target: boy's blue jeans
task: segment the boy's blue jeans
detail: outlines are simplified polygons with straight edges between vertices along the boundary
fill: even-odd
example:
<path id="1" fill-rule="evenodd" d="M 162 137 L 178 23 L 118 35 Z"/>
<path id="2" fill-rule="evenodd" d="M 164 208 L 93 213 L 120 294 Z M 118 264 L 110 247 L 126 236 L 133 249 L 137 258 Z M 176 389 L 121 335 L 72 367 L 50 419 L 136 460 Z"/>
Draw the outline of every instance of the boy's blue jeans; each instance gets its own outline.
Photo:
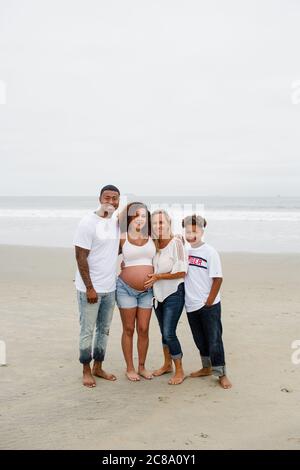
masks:
<path id="1" fill-rule="evenodd" d="M 93 359 L 100 362 L 104 360 L 107 344 L 110 326 L 112 320 L 115 303 L 115 291 L 107 293 L 98 293 L 98 299 L 97 303 L 91 304 L 87 302 L 86 292 L 77 291 L 77 296 L 79 308 L 80 320 L 80 337 L 79 346 L 80 354 L 79 359 L 82 364 L 88 364 Z M 93 344 L 94 329 L 95 331 L 94 343 Z"/>
<path id="2" fill-rule="evenodd" d="M 211 366 L 213 374 L 219 377 L 226 375 L 225 358 L 222 336 L 221 309 L 221 304 L 219 301 L 218 303 L 209 307 L 205 306 L 198 310 L 187 313 L 189 323 L 195 343 L 200 353 L 203 367 L 207 368 Z"/>

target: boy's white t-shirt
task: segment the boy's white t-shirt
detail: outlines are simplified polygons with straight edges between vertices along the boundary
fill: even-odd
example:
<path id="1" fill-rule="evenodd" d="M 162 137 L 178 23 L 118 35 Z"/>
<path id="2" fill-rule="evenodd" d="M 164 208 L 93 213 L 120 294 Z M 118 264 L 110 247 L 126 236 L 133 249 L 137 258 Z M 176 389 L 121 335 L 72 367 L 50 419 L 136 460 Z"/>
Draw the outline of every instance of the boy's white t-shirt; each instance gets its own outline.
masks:
<path id="1" fill-rule="evenodd" d="M 217 251 L 213 247 L 206 243 L 197 248 L 190 248 L 188 251 L 188 259 L 189 265 L 187 274 L 185 278 L 185 306 L 188 313 L 202 308 L 205 304 L 209 295 L 214 277 L 222 277 L 222 270 L 220 257 Z M 218 303 L 220 300 L 220 293 L 217 294 L 214 304 Z"/>
<path id="2" fill-rule="evenodd" d="M 94 289 L 99 293 L 107 293 L 116 290 L 116 279 L 117 275 L 116 268 L 118 255 L 120 234 L 119 236 L 119 224 L 115 214 L 110 218 L 99 217 L 96 213 L 91 213 L 84 217 L 79 224 L 74 239 L 74 245 L 90 250 L 87 260 L 91 279 Z M 77 268 L 75 284 L 78 291 L 86 292 L 86 287 L 82 279 L 78 269 Z"/>

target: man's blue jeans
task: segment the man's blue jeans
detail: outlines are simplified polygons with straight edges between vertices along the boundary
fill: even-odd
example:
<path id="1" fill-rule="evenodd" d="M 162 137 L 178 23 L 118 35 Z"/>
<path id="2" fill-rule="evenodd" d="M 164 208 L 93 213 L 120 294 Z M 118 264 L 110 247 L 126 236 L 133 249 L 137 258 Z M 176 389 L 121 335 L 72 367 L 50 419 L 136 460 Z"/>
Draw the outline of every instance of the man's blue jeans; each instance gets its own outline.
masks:
<path id="1" fill-rule="evenodd" d="M 222 336 L 221 309 L 221 304 L 219 301 L 218 303 L 209 307 L 205 306 L 196 311 L 190 312 L 187 313 L 189 323 L 195 343 L 200 353 L 203 367 L 207 368 L 212 367 L 213 374 L 219 377 L 226 374 L 225 363 L 225 357 Z"/>
<path id="2" fill-rule="evenodd" d="M 82 364 L 88 364 L 93 359 L 101 362 L 104 360 L 107 344 L 110 326 L 112 320 L 115 303 L 115 291 L 107 293 L 98 293 L 98 299 L 97 303 L 91 304 L 87 302 L 86 292 L 77 291 L 77 296 L 79 308 L 80 320 L 80 339 L 79 346 L 80 354 L 79 359 Z M 95 331 L 94 343 L 93 344 L 94 329 Z"/>
<path id="3" fill-rule="evenodd" d="M 158 302 L 155 311 L 159 324 L 162 336 L 162 342 L 164 347 L 168 347 L 170 353 L 173 360 L 182 358 L 183 357 L 181 346 L 176 334 L 176 330 L 178 322 L 183 310 L 185 298 L 184 283 L 182 282 L 178 287 L 177 291 L 170 295 L 162 302 Z"/>

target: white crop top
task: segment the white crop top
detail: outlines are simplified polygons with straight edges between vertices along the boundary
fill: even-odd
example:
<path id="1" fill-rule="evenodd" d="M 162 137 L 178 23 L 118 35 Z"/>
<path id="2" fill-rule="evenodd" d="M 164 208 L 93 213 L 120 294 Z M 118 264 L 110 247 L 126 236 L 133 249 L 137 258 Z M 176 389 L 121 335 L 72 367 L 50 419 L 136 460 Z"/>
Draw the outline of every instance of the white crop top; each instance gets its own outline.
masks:
<path id="1" fill-rule="evenodd" d="M 151 237 L 149 237 L 148 242 L 142 246 L 135 245 L 129 242 L 126 234 L 126 239 L 123 245 L 122 251 L 125 267 L 131 266 L 144 265 L 148 265 L 152 266 L 154 257 L 156 252 L 156 248 L 154 243 Z"/>

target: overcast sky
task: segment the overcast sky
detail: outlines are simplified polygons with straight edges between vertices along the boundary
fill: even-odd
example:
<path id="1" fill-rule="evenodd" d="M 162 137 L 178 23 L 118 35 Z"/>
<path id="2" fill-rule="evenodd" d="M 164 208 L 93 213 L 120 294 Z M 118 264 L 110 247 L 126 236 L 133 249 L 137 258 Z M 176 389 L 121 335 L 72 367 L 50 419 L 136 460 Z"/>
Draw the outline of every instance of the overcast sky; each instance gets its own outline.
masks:
<path id="1" fill-rule="evenodd" d="M 171 195 L 300 195 L 300 2 L 296 0 L 193 0 L 35 0 L 0 0 L 0 83 L 3 91 L 6 85 L 6 102 L 0 105 L 0 195 L 94 195 L 104 183 L 117 184 L 124 193 Z"/>

